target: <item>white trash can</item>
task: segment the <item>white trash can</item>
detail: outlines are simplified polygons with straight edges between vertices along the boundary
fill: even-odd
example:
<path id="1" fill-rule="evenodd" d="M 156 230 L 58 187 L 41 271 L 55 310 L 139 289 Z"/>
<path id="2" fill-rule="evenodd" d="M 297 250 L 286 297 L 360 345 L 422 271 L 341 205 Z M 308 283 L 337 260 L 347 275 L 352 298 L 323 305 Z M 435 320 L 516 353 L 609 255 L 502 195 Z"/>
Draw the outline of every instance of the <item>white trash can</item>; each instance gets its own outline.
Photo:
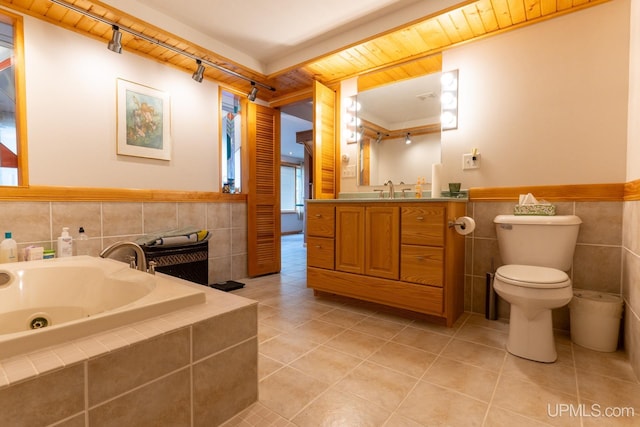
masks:
<path id="1" fill-rule="evenodd" d="M 617 348 L 620 324 L 623 306 L 623 301 L 620 296 L 586 290 L 574 289 L 574 296 L 569 304 L 570 316 L 570 332 L 572 341 L 576 344 L 594 350 L 605 352 L 614 352 Z"/>

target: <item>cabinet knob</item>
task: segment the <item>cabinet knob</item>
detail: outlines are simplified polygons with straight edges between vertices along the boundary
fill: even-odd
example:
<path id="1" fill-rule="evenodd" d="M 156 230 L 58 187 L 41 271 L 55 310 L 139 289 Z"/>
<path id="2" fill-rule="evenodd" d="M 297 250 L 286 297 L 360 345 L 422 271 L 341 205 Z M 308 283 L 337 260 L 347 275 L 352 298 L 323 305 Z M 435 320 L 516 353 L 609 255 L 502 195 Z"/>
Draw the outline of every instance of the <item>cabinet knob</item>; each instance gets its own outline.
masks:
<path id="1" fill-rule="evenodd" d="M 425 259 L 425 257 L 421 256 L 416 256 L 416 259 L 419 261 L 424 261 Z"/>
<path id="2" fill-rule="evenodd" d="M 321 249 L 322 248 L 321 245 L 315 245 L 316 250 L 317 249 Z"/>
<path id="3" fill-rule="evenodd" d="M 415 218 L 417 219 L 415 220 L 422 221 L 424 220 L 424 217 L 422 216 L 420 216 Z"/>
<path id="4" fill-rule="evenodd" d="M 321 218 L 323 216 L 320 214 L 315 214 L 314 216 L 317 218 Z"/>

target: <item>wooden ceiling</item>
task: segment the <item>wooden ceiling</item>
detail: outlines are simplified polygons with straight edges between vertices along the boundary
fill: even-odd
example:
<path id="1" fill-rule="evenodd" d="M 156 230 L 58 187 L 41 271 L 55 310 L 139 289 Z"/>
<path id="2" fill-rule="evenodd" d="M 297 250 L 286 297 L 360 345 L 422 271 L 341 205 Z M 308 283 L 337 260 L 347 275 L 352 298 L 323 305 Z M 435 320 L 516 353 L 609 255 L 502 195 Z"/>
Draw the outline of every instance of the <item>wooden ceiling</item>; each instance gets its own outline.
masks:
<path id="1" fill-rule="evenodd" d="M 605 2 L 610 0 L 488 0 L 468 1 L 434 16 L 422 17 L 404 26 L 291 68 L 267 76 L 236 63 L 213 52 L 95 0 L 65 0 L 70 4 L 116 23 L 122 28 L 129 28 L 146 36 L 275 88 L 274 93 L 261 89 L 258 97 L 276 106 L 310 96 L 313 79 L 327 85 L 333 85 L 346 78 L 367 75 L 359 83 L 360 89 L 408 77 L 440 70 L 441 60 L 439 53 L 449 48 L 481 38 L 518 28 Z M 112 34 L 111 26 L 46 0 L 0 0 L 0 5 L 102 41 L 106 45 Z M 122 43 L 124 52 L 138 54 L 193 73 L 197 64 L 191 59 L 157 44 L 123 32 Z M 250 91 L 250 82 L 207 66 L 204 77 L 243 92 Z"/>

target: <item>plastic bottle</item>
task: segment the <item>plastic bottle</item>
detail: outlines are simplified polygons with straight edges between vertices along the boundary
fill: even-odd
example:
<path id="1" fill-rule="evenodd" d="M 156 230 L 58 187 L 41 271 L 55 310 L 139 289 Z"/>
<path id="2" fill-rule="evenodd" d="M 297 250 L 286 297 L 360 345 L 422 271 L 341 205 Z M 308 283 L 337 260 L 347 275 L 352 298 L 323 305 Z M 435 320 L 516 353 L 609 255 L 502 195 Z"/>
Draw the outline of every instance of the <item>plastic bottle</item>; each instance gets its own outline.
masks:
<path id="1" fill-rule="evenodd" d="M 12 232 L 5 232 L 5 238 L 0 244 L 0 263 L 18 262 L 17 253 L 17 243 L 12 237 Z"/>
<path id="2" fill-rule="evenodd" d="M 57 244 L 57 256 L 61 258 L 62 257 L 69 257 L 73 255 L 73 242 L 72 238 L 69 234 L 68 227 L 63 227 L 62 235 L 58 237 Z"/>
<path id="3" fill-rule="evenodd" d="M 88 255 L 89 250 L 88 245 L 88 240 L 89 238 L 85 232 L 84 228 L 80 227 L 78 231 L 78 236 L 75 242 L 76 255 Z"/>

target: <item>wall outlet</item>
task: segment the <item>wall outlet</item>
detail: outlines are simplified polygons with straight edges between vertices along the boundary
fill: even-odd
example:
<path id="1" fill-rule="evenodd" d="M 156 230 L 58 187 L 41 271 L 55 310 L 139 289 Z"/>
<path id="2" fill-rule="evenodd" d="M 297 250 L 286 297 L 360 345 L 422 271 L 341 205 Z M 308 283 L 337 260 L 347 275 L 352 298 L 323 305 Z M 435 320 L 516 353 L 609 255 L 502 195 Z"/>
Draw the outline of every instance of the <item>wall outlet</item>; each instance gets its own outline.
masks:
<path id="1" fill-rule="evenodd" d="M 349 178 L 356 177 L 356 166 L 354 165 L 344 165 L 342 169 L 342 177 L 345 178 Z"/>
<path id="2" fill-rule="evenodd" d="M 476 169 L 480 167 L 480 154 L 472 155 L 474 154 L 463 154 L 463 163 L 462 168 L 463 170 L 472 169 Z"/>

